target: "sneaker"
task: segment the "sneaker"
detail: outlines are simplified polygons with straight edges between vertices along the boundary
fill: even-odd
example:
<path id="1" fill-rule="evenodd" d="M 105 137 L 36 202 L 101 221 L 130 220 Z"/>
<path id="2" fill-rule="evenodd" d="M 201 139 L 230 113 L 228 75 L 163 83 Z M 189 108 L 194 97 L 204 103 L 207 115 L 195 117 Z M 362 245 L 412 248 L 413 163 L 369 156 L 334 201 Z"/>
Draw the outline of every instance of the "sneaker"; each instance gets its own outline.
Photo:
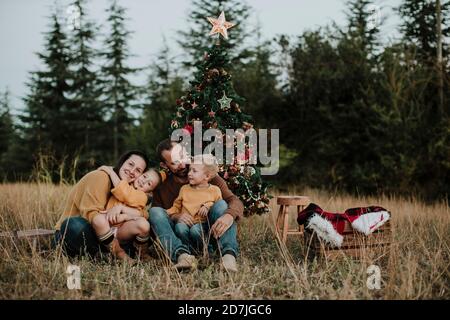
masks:
<path id="1" fill-rule="evenodd" d="M 231 254 L 225 254 L 222 258 L 222 265 L 226 271 L 231 272 L 236 272 L 238 271 L 237 268 L 236 258 Z"/>
<path id="2" fill-rule="evenodd" d="M 115 238 L 109 245 L 109 250 L 113 257 L 117 258 L 119 260 L 126 261 L 132 264 L 136 263 L 135 262 L 135 260 L 130 257 L 123 249 L 120 245 L 118 240 Z"/>
<path id="3" fill-rule="evenodd" d="M 174 268 L 178 270 L 193 270 L 197 268 L 197 259 L 192 255 L 186 253 L 182 253 L 178 258 L 177 260 L 177 264 L 174 265 Z"/>

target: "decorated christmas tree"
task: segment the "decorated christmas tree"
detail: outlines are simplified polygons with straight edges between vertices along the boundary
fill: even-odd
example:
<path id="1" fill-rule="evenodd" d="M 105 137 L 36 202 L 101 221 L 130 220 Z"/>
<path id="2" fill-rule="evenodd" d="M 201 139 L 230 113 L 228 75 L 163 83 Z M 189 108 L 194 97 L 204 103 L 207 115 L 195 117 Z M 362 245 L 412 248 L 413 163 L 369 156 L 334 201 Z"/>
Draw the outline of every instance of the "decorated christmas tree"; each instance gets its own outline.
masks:
<path id="1" fill-rule="evenodd" d="M 190 90 L 176 101 L 177 111 L 171 122 L 170 132 L 176 129 L 183 129 L 193 136 L 194 128 L 194 121 L 201 121 L 203 131 L 213 128 L 220 130 L 221 136 L 215 137 L 222 141 L 230 141 L 225 135 L 227 129 L 241 129 L 245 132 L 253 129 L 250 116 L 241 111 L 241 105 L 245 100 L 236 93 L 233 87 L 231 74 L 227 72 L 230 64 L 225 44 L 228 39 L 227 29 L 234 27 L 232 23 L 226 21 L 224 12 L 217 18 L 207 18 L 213 26 L 209 36 L 213 36 L 210 49 L 204 54 L 203 61 L 197 65 L 197 69 L 194 80 L 190 82 L 191 86 Z M 247 216 L 269 212 L 269 196 L 267 190 L 268 184 L 263 182 L 260 169 L 254 161 L 248 161 L 257 155 L 252 155 L 253 148 L 245 138 L 244 141 L 244 152 L 235 152 L 232 161 L 224 161 L 220 166 L 219 174 L 223 177 L 234 194 L 240 198 L 245 208 L 244 215 Z M 237 149 L 237 142 L 234 140 L 232 148 Z"/>

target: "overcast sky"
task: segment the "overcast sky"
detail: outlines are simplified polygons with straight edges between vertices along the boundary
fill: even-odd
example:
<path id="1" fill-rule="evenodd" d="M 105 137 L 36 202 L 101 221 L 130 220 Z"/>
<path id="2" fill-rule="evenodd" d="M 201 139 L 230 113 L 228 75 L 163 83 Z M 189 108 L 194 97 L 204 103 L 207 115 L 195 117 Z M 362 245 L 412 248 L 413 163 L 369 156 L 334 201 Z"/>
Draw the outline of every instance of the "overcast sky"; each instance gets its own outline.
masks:
<path id="1" fill-rule="evenodd" d="M 13 113 L 17 115 L 17 110 L 23 108 L 21 98 L 27 94 L 25 83 L 29 72 L 40 68 L 40 62 L 35 53 L 42 52 L 44 42 L 43 33 L 48 31 L 49 16 L 56 0 L 0 0 L 0 93 L 8 87 L 12 96 Z M 189 10 L 190 0 L 123 0 L 118 2 L 128 9 L 128 29 L 134 32 L 129 42 L 130 51 L 137 56 L 130 60 L 130 65 L 142 67 L 148 65 L 162 46 L 162 35 L 166 37 L 169 45 L 173 51 L 178 53 L 181 49 L 175 44 L 176 32 L 186 26 L 186 21 Z M 339 25 L 345 25 L 345 0 L 246 0 L 253 9 L 253 13 L 249 23 L 254 26 L 259 18 L 263 38 L 271 39 L 278 34 L 297 35 L 308 29 L 315 29 L 320 26 L 324 26 L 335 20 Z M 381 17 L 389 17 L 382 29 L 382 41 L 387 42 L 398 35 L 397 29 L 399 20 L 392 8 L 399 6 L 400 0 L 376 0 L 375 3 L 380 7 Z M 108 6 L 108 0 L 91 0 L 88 6 L 88 16 L 98 23 L 104 23 L 106 19 L 105 10 Z M 70 0 L 58 0 L 64 12 Z M 143 74 L 135 80 L 138 84 L 144 81 Z"/>

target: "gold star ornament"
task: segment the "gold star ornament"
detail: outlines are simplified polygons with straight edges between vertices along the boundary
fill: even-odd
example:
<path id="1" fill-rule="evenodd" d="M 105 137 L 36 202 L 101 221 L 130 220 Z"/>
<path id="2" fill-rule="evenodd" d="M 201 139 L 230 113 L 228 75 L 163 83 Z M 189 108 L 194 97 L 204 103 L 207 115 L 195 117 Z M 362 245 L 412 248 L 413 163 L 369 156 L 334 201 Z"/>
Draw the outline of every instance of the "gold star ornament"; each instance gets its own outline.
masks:
<path id="1" fill-rule="evenodd" d="M 213 26 L 211 30 L 209 35 L 213 35 L 217 33 L 221 34 L 225 39 L 228 39 L 228 35 L 227 30 L 228 29 L 236 25 L 234 24 L 226 21 L 224 12 L 222 11 L 218 18 L 217 19 L 210 17 L 207 18 L 208 20 Z"/>

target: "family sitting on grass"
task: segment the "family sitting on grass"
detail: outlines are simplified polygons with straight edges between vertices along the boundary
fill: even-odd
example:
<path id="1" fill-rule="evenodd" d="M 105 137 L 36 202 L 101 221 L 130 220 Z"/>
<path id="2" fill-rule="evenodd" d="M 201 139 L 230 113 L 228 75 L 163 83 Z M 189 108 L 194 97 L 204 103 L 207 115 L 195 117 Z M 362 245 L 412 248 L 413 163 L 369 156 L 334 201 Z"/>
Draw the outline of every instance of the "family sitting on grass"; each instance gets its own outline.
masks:
<path id="1" fill-rule="evenodd" d="M 149 160 L 142 151 L 130 151 L 121 156 L 115 167 L 102 166 L 97 170 L 88 173 L 75 185 L 69 194 L 63 214 L 57 223 L 55 239 L 57 244 L 61 244 L 65 252 L 71 256 L 84 254 L 95 255 L 100 252 L 109 253 L 115 258 L 133 263 L 138 259 L 144 261 L 150 260 L 149 246 L 158 242 L 177 270 L 191 270 L 197 267 L 197 256 L 204 252 L 220 254 L 222 267 L 228 272 L 237 272 L 236 258 L 239 251 L 236 222 L 243 214 L 243 204 L 230 190 L 225 182 L 218 174 L 218 164 L 214 156 L 207 154 L 194 156 L 191 160 L 182 145 L 166 139 L 159 144 L 156 151 L 160 161 L 160 166 L 168 171 L 168 175 L 153 168 L 148 168 Z"/>

